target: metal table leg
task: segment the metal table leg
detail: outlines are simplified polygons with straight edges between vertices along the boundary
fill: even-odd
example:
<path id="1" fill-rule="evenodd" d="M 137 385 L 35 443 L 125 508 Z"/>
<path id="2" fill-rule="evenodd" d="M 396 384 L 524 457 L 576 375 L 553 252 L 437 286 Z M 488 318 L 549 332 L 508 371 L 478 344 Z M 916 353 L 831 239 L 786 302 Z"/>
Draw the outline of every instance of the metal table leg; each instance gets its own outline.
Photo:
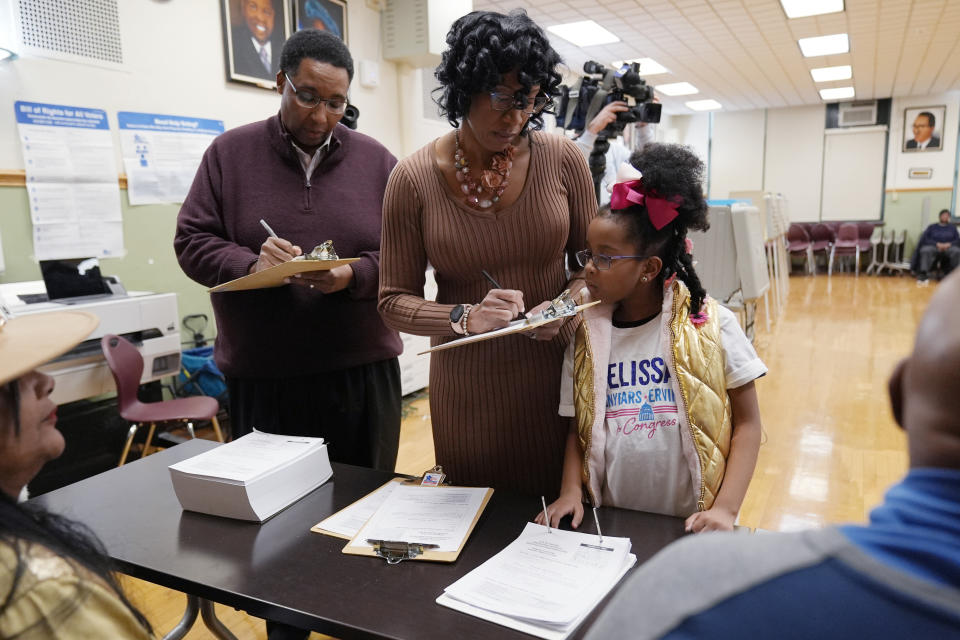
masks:
<path id="1" fill-rule="evenodd" d="M 238 640 L 222 622 L 217 618 L 213 602 L 205 599 L 199 599 L 201 615 L 204 623 L 214 636 L 222 640 Z"/>
<path id="2" fill-rule="evenodd" d="M 180 640 L 185 637 L 196 621 L 200 608 L 200 600 L 198 597 L 186 594 L 187 602 L 185 611 L 181 619 L 173 629 L 163 637 L 163 640 Z"/>

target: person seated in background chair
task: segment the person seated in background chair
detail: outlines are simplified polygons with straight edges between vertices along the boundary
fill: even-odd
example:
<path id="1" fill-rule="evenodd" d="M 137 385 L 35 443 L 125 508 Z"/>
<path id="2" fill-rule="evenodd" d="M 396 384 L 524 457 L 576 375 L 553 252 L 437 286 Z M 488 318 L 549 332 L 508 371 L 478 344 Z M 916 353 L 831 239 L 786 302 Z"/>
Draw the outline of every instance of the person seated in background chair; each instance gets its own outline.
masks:
<path id="1" fill-rule="evenodd" d="M 960 396 L 955 388 L 960 364 L 960 324 L 955 321 L 960 305 L 960 271 L 949 276 L 936 291 L 918 329 L 913 353 L 897 365 L 888 384 L 893 415 L 908 437 L 910 472 L 887 492 L 884 503 L 872 511 L 869 524 L 781 534 L 714 533 L 683 540 L 669 546 L 632 575 L 598 617 L 586 638 L 711 638 L 956 638 L 960 637 Z"/>
<path id="2" fill-rule="evenodd" d="M 939 262 L 943 275 L 947 275 L 960 264 L 960 235 L 955 225 L 950 224 L 950 210 L 944 208 L 939 215 L 939 222 L 929 225 L 920 238 L 912 262 L 912 268 L 916 272 L 918 284 L 926 284 L 931 270 L 935 262 Z"/>
<path id="3" fill-rule="evenodd" d="M 55 380 L 34 368 L 78 345 L 98 325 L 96 317 L 82 312 L 58 312 L 11 320 L 0 306 L 0 637 L 22 640 L 54 640 L 97 638 L 121 639 L 154 637 L 148 620 L 126 599 L 100 542 L 81 525 L 33 505 L 17 503 L 26 495 L 26 485 L 47 462 L 60 456 L 66 444 L 56 426 L 56 405 L 50 397 Z"/>

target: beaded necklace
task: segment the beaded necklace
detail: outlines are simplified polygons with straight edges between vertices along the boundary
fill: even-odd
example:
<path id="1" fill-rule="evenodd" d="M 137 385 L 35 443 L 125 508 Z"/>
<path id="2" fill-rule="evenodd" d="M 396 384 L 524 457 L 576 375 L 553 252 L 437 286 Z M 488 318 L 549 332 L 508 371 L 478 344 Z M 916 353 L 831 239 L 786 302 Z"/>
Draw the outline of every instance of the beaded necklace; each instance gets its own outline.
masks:
<path id="1" fill-rule="evenodd" d="M 490 168 L 482 171 L 479 183 L 471 175 L 469 164 L 465 154 L 460 145 L 459 128 L 455 134 L 456 145 L 454 159 L 457 180 L 468 204 L 476 208 L 485 209 L 498 202 L 509 183 L 508 179 L 513 165 L 513 158 L 517 148 L 513 145 L 509 145 L 502 151 L 492 155 Z"/>

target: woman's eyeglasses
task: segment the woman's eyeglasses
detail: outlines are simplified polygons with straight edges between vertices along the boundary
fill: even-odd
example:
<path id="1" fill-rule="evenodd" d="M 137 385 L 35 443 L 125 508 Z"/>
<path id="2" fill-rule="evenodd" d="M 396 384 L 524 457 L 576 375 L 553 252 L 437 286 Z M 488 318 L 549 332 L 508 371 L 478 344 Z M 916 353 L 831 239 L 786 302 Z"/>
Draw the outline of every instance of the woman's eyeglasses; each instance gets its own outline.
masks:
<path id="1" fill-rule="evenodd" d="M 630 255 L 609 256 L 601 254 L 594 254 L 589 250 L 580 250 L 575 255 L 576 259 L 580 267 L 586 267 L 588 262 L 592 261 L 596 269 L 600 271 L 608 270 L 611 268 L 613 260 L 627 259 L 642 259 L 648 256 Z"/>
<path id="2" fill-rule="evenodd" d="M 317 107 L 320 103 L 325 103 L 326 110 L 333 114 L 340 114 L 344 113 L 348 102 L 342 98 L 337 98 L 325 99 L 315 95 L 308 91 L 298 91 L 289 76 L 284 72 L 286 79 L 294 93 L 297 103 L 304 108 L 313 109 Z"/>
<path id="3" fill-rule="evenodd" d="M 539 113 L 552 103 L 549 97 L 539 95 L 532 99 L 528 97 L 517 94 L 509 94 L 497 92 L 492 92 L 489 94 L 491 102 L 491 108 L 496 111 L 507 111 L 511 109 L 516 109 L 528 115 L 532 114 Z"/>

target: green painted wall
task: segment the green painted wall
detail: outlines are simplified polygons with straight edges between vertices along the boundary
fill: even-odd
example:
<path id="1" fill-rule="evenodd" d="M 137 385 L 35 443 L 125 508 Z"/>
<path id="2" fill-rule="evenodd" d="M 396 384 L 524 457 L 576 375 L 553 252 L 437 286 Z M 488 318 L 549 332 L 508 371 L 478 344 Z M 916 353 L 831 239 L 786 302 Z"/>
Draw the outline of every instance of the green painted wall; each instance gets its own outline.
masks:
<path id="1" fill-rule="evenodd" d="M 906 252 L 907 260 L 911 256 L 919 237 L 924 229 L 921 218 L 924 197 L 930 197 L 930 213 L 927 224 L 932 224 L 938 220 L 937 215 L 941 209 L 949 209 L 951 205 L 952 191 L 948 190 L 931 190 L 929 191 L 890 192 L 885 194 L 884 215 L 884 220 L 886 227 L 894 230 L 906 229 L 907 233 Z"/>
<path id="2" fill-rule="evenodd" d="M 143 290 L 155 292 L 174 292 L 178 294 L 178 312 L 181 319 L 187 314 L 206 313 L 210 320 L 205 336 L 210 337 L 216 334 L 213 314 L 206 288 L 192 281 L 184 275 L 177 262 L 173 249 L 173 240 L 179 204 L 130 206 L 126 190 L 121 190 L 121 196 L 126 257 L 101 259 L 102 274 L 117 276 L 128 290 Z M 29 211 L 27 193 L 25 187 L 0 187 L 0 233 L 6 270 L 0 274 L 1 283 L 41 279 L 39 265 L 33 257 L 32 228 Z M 181 328 L 182 340 L 189 338 Z"/>

